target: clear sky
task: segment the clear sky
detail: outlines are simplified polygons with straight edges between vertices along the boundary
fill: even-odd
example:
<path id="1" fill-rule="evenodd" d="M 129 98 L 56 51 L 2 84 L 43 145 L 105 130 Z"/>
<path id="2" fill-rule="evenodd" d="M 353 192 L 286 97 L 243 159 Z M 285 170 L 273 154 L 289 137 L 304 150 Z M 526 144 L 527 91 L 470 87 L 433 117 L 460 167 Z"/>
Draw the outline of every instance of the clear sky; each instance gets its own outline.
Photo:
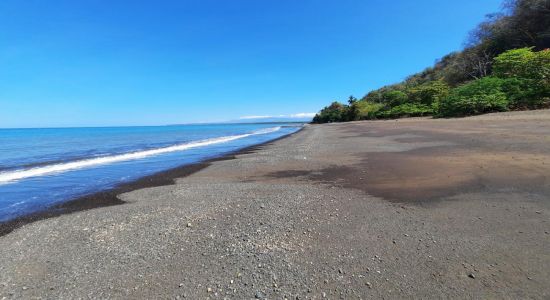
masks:
<path id="1" fill-rule="evenodd" d="M 147 125 L 232 120 L 251 115 L 286 115 L 315 112 L 333 100 L 346 100 L 349 95 L 362 96 L 372 89 L 402 80 L 406 76 L 432 65 L 435 59 L 461 48 L 468 32 L 483 20 L 485 14 L 500 10 L 501 0 L 466 0 L 458 1 L 424 0 L 162 0 L 149 1 L 132 0 L 1 0 L 0 5 L 0 127 L 102 126 L 115 125 Z"/>

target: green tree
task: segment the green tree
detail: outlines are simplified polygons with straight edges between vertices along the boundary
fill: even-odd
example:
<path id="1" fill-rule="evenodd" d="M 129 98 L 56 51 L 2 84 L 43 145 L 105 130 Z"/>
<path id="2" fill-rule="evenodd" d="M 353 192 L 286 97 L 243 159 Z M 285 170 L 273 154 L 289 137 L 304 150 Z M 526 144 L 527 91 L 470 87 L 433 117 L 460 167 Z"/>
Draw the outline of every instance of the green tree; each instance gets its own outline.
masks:
<path id="1" fill-rule="evenodd" d="M 550 107 L 550 50 L 543 50 L 550 48 L 550 0 L 504 0 L 503 10 L 498 13 L 490 14 L 471 34 L 463 50 L 451 53 L 438 60 L 433 66 L 410 76 L 403 82 L 387 86 L 371 91 L 359 101 L 350 98 L 349 105 L 341 107 L 340 121 L 430 114 L 430 109 L 440 116 L 451 116 L 466 115 L 510 109 L 517 109 Z"/>
<path id="2" fill-rule="evenodd" d="M 383 111 L 379 111 L 378 116 L 382 118 L 390 118 L 411 117 L 416 117 L 430 115 L 433 113 L 433 109 L 430 106 L 418 103 L 406 103 L 399 105 Z"/>
<path id="3" fill-rule="evenodd" d="M 313 123 L 323 123 L 338 122 L 347 121 L 347 115 L 348 107 L 336 101 L 335 100 L 332 104 L 322 109 L 313 119 Z"/>
<path id="4" fill-rule="evenodd" d="M 536 52 L 533 51 L 533 47 L 509 50 L 501 54 L 494 59 L 494 75 L 503 78 L 507 78 L 511 77 L 531 79 L 543 81 L 547 81 L 550 80 L 550 51 L 548 49 Z"/>
<path id="5" fill-rule="evenodd" d="M 400 105 L 404 103 L 408 100 L 407 94 L 402 91 L 396 90 L 389 90 L 391 91 L 384 92 L 382 96 L 383 100 L 383 102 L 390 106 L 391 107 Z"/>
<path id="6" fill-rule="evenodd" d="M 495 56 L 493 67 L 493 74 L 498 77 L 505 78 L 514 77 L 525 78 L 529 78 L 533 79 L 539 75 L 536 64 L 536 54 L 532 51 L 532 47 L 528 48 L 523 48 L 510 50 L 503 53 L 496 57 Z"/>
<path id="7" fill-rule="evenodd" d="M 484 77 L 484 78 L 467 83 L 452 90 L 449 96 L 443 99 L 439 104 L 438 111 L 438 115 L 444 117 L 451 117 L 473 115 L 492 112 L 504 111 L 508 110 L 508 106 L 509 102 L 506 94 L 503 89 L 504 80 L 496 77 Z"/>
<path id="8" fill-rule="evenodd" d="M 501 54 L 494 59 L 493 69 L 494 75 L 500 78 L 506 79 L 503 86 L 510 99 L 512 108 L 536 108 L 546 106 L 550 95 L 550 50 L 545 50 L 534 52 L 532 47 L 509 50 Z"/>
<path id="9" fill-rule="evenodd" d="M 450 88 L 446 83 L 441 80 L 427 82 L 426 83 L 413 87 L 408 90 L 409 98 L 411 102 L 422 104 L 429 106 L 431 106 L 436 103 L 448 96 Z"/>
<path id="10" fill-rule="evenodd" d="M 384 105 L 380 103 L 373 103 L 368 101 L 362 100 L 360 101 L 354 102 L 352 106 L 351 107 L 354 112 L 355 118 L 353 119 L 358 120 L 365 120 L 376 119 L 378 116 L 379 111 L 384 107 Z"/>

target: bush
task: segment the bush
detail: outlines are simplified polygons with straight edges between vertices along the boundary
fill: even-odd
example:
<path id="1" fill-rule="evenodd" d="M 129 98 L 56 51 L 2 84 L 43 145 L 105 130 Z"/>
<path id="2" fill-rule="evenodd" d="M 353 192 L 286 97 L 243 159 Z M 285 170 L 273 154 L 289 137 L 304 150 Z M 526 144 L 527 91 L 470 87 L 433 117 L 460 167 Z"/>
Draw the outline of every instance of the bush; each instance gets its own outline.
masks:
<path id="1" fill-rule="evenodd" d="M 519 77 L 526 78 L 530 78 L 530 70 L 536 54 L 532 50 L 532 48 L 521 48 L 507 51 L 501 54 L 494 58 L 493 69 L 493 74 L 500 78 Z"/>
<path id="2" fill-rule="evenodd" d="M 429 115 L 433 113 L 432 107 L 424 104 L 406 103 L 391 108 L 387 110 L 381 111 L 378 114 L 379 117 L 386 118 L 413 117 Z"/>
<path id="3" fill-rule="evenodd" d="M 534 109 L 548 106 L 549 99 L 548 98 L 548 91 L 545 92 L 543 87 L 536 82 L 535 80 L 522 78 L 509 78 L 503 79 L 502 86 L 502 91 L 506 94 L 509 101 L 509 107 L 513 109 Z"/>
<path id="4" fill-rule="evenodd" d="M 390 90 L 392 91 L 387 91 L 382 94 L 383 102 L 392 107 L 400 105 L 407 102 L 408 98 L 407 94 L 401 91 L 397 90 Z"/>
<path id="5" fill-rule="evenodd" d="M 450 89 L 448 85 L 444 82 L 440 80 L 429 82 L 419 85 L 413 87 L 408 90 L 409 100 L 412 102 L 418 103 L 430 106 L 434 103 L 436 103 L 440 101 L 444 98 L 448 96 Z"/>
<path id="6" fill-rule="evenodd" d="M 331 105 L 324 108 L 317 114 L 315 116 L 312 121 L 314 123 L 323 123 L 338 122 L 347 121 L 347 117 L 349 108 L 347 106 L 335 101 Z"/>
<path id="7" fill-rule="evenodd" d="M 532 48 L 522 48 L 507 51 L 501 54 L 494 59 L 494 75 L 505 80 L 503 84 L 503 90 L 509 97 L 511 107 L 516 109 L 527 108 L 538 108 L 547 106 L 550 98 L 550 50 L 545 50 L 533 53 Z"/>
<path id="8" fill-rule="evenodd" d="M 374 103 L 362 100 L 362 101 L 355 102 L 352 106 L 353 112 L 354 110 L 355 120 L 363 120 L 376 119 L 377 117 L 378 112 L 384 107 L 384 105 L 379 103 Z"/>
<path id="9" fill-rule="evenodd" d="M 462 85 L 452 90 L 449 96 L 439 102 L 437 116 L 449 117 L 473 115 L 492 112 L 504 111 L 508 110 L 509 101 L 503 87 L 505 80 L 493 77 L 484 77 L 484 78 Z"/>

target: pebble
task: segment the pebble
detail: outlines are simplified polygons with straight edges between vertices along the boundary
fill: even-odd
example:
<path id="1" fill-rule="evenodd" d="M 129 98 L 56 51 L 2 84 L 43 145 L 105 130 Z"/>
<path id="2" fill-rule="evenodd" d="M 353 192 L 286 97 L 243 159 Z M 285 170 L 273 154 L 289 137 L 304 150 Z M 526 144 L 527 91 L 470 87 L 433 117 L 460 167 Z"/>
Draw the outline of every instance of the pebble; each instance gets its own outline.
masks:
<path id="1" fill-rule="evenodd" d="M 261 291 L 257 291 L 255 295 L 255 298 L 258 299 L 265 299 L 265 296 Z"/>
<path id="2" fill-rule="evenodd" d="M 191 223 L 187 223 L 187 227 L 189 228 L 193 226 L 192 225 Z"/>

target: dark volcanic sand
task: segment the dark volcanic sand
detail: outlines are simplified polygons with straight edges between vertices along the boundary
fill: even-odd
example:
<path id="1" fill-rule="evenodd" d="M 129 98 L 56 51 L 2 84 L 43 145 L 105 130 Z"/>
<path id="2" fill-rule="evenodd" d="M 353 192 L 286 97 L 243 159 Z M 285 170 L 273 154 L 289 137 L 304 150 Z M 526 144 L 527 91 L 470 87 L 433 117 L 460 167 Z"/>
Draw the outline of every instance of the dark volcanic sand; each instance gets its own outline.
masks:
<path id="1" fill-rule="evenodd" d="M 285 137 L 285 136 L 264 143 L 251 146 L 217 157 L 196 163 L 178 167 L 146 176 L 130 182 L 120 184 L 114 188 L 89 194 L 54 205 L 45 208 L 29 214 L 18 217 L 8 221 L 0 222 L 0 237 L 7 234 L 20 227 L 33 222 L 62 215 L 95 208 L 124 204 L 125 202 L 119 199 L 118 195 L 139 189 L 174 184 L 174 179 L 185 177 L 209 166 L 212 162 L 231 159 L 235 159 L 236 155 L 249 153 L 261 148 L 264 145 L 275 142 Z"/>
<path id="2" fill-rule="evenodd" d="M 175 180 L 175 184 L 136 190 L 118 196 L 126 204 L 92 209 L 41 220 L 23 226 L 0 238 L 0 298 L 164 298 L 215 299 L 286 298 L 290 299 L 419 298 L 549 298 L 550 292 L 550 111 L 533 111 L 444 120 L 414 119 L 310 126 L 299 133 L 228 160 L 215 161 L 187 177 Z"/>

